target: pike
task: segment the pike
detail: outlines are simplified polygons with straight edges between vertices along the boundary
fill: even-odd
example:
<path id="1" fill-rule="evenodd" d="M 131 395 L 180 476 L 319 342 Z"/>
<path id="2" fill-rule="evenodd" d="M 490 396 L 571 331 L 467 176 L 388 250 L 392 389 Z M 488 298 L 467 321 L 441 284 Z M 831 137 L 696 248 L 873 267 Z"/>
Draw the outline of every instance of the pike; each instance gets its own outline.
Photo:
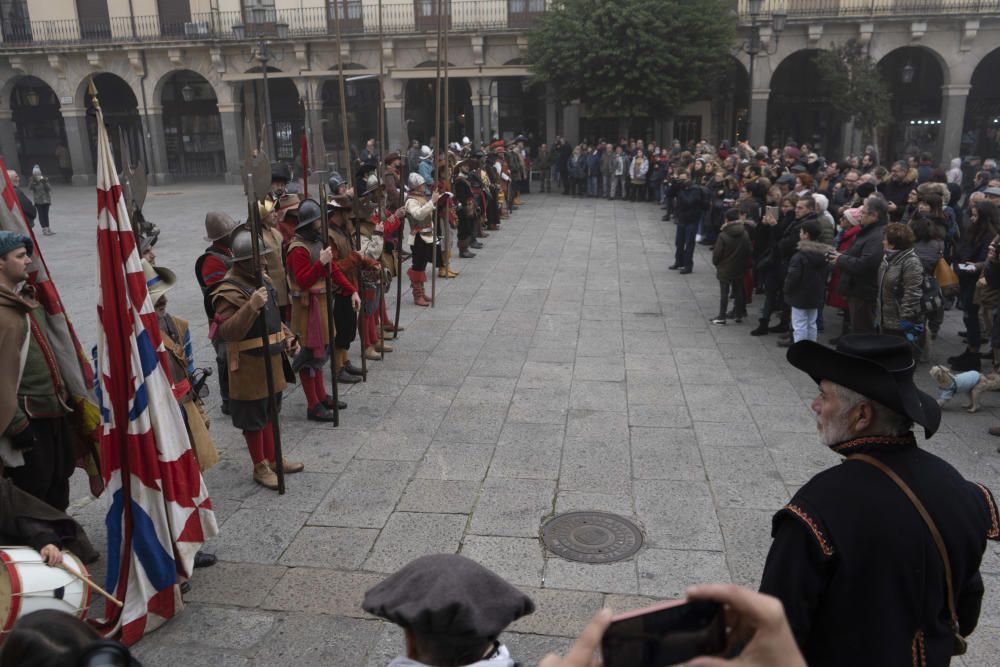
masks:
<path id="1" fill-rule="evenodd" d="M 335 32 L 337 47 L 338 86 L 339 92 L 341 130 L 344 148 L 348 185 L 351 190 L 355 192 L 355 202 L 358 194 L 355 189 L 354 174 L 351 162 L 351 156 L 348 131 L 345 83 L 343 65 L 343 57 L 341 47 L 342 41 L 340 7 L 334 12 Z M 362 315 L 365 309 L 364 298 L 363 280 L 360 267 L 357 268 L 356 277 L 361 307 L 358 311 L 359 323 L 363 322 Z M 367 361 L 363 341 L 364 336 L 361 332 L 362 343 L 359 347 L 361 348 L 361 359 L 362 381 L 367 382 Z M 360 229 L 358 229 L 357 240 L 358 249 L 360 250 Z M 325 207 L 326 202 L 322 202 Z"/>
<path id="2" fill-rule="evenodd" d="M 262 225 L 258 203 L 264 198 L 270 185 L 270 162 L 265 149 L 262 145 L 254 155 L 255 136 L 248 119 L 245 126 L 245 138 L 246 154 L 244 160 L 243 177 L 248 209 L 248 221 L 251 234 L 253 266 L 256 288 L 265 287 L 264 274 L 262 267 L 260 243 L 262 238 Z M 263 308 L 258 318 L 261 332 L 262 348 L 265 354 L 265 376 L 268 395 L 268 410 L 274 438 L 275 456 L 275 470 L 278 481 L 278 494 L 285 494 L 284 470 L 279 417 L 276 404 L 273 371 L 270 361 L 270 345 Z"/>
<path id="3" fill-rule="evenodd" d="M 339 427 L 339 386 L 337 380 L 337 372 L 334 360 L 335 356 L 333 288 L 330 272 L 330 267 L 326 266 L 324 270 L 326 309 L 326 320 L 328 336 L 328 352 L 330 361 L 332 397 L 334 416 L 333 427 Z M 326 248 L 331 248 L 326 193 L 326 187 L 324 183 L 319 183 L 319 194 L 321 217 L 321 230 Z"/>
<path id="4" fill-rule="evenodd" d="M 443 0 L 437 0 L 438 23 L 437 28 L 437 57 L 435 87 L 435 116 L 432 178 L 435 182 L 431 187 L 432 195 L 436 186 L 436 170 L 440 155 L 442 115 L 441 104 L 442 37 L 443 17 Z M 430 307 L 435 308 L 437 264 L 438 258 L 438 240 L 439 208 L 435 203 L 432 214 L 432 256 L 431 279 L 431 292 Z"/>
<path id="5" fill-rule="evenodd" d="M 384 55 L 381 46 L 383 42 L 382 25 L 382 0 L 378 0 L 379 63 L 379 73 L 378 77 L 379 93 L 377 156 L 377 165 L 381 165 L 384 157 L 384 143 L 386 136 L 384 97 Z M 380 280 L 382 292 L 378 306 L 378 329 L 380 344 L 380 358 L 384 360 L 385 354 L 385 333 L 384 328 L 385 322 L 381 321 L 383 313 L 388 314 L 385 305 L 385 291 L 386 285 Z M 385 226 L 385 192 L 381 176 L 379 180 L 380 187 L 377 193 L 377 210 L 378 220 Z M 376 166 L 376 174 L 381 175 L 381 169 Z M 398 332 L 394 331 L 394 337 L 398 336 Z M 397 261 L 397 270 L 400 268 Z"/>

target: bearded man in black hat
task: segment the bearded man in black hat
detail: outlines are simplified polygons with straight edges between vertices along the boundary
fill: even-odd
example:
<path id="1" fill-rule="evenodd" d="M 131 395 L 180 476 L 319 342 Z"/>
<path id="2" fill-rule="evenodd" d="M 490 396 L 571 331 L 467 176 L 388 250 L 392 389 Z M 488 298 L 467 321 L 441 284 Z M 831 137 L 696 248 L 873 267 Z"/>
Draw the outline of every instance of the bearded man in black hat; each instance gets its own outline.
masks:
<path id="1" fill-rule="evenodd" d="M 824 665 L 945 665 L 964 650 L 964 640 L 977 626 L 984 588 L 979 569 L 987 539 L 1000 539 L 997 504 L 987 487 L 966 481 L 949 463 L 918 447 L 912 428 L 917 423 L 929 439 L 940 425 L 941 412 L 934 398 L 918 390 L 913 381 L 914 363 L 906 340 L 872 333 L 842 336 L 835 350 L 808 340 L 793 344 L 786 355 L 791 364 L 809 374 L 819 384 L 819 394 L 812 405 L 821 442 L 847 459 L 841 464 L 812 477 L 773 518 L 773 541 L 762 576 L 761 591 L 780 598 L 807 663 L 813 667 Z"/>

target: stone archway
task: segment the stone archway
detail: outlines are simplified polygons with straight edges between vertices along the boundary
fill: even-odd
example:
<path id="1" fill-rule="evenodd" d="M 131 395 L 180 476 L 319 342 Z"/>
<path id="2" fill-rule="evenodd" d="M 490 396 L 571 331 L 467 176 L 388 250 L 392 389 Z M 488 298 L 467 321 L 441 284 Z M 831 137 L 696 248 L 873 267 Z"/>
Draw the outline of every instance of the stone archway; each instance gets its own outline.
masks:
<path id="1" fill-rule="evenodd" d="M 165 157 L 168 172 L 175 178 L 217 178 L 226 173 L 226 158 L 217 97 L 214 88 L 206 78 L 191 70 L 178 70 L 167 75 L 160 81 L 158 98 L 163 110 L 163 126 Z"/>
<path id="2" fill-rule="evenodd" d="M 428 145 L 434 133 L 436 86 L 436 82 L 431 69 L 429 78 L 411 79 L 407 81 L 405 91 L 405 119 L 409 141 L 416 140 Z M 448 130 L 445 138 L 447 142 L 461 141 L 463 136 L 471 136 L 473 132 L 473 112 L 471 87 L 467 79 L 450 77 L 448 83 Z M 433 68 L 437 63 L 423 63 L 417 67 Z"/>
<path id="3" fill-rule="evenodd" d="M 119 138 L 123 133 L 128 142 L 130 150 L 129 159 L 133 165 L 141 161 L 148 165 L 152 162 L 144 158 L 145 146 L 136 96 L 131 86 L 123 78 L 111 73 L 103 72 L 93 77 L 93 82 L 97 90 L 100 103 L 117 167 L 120 171 L 124 167 Z M 97 136 L 96 113 L 93 108 L 93 100 L 89 94 L 84 94 L 85 100 L 88 134 L 91 146 L 96 145 Z M 96 168 L 96 151 L 91 152 L 92 167 Z"/>
<path id="4" fill-rule="evenodd" d="M 365 69 L 361 65 L 354 63 L 345 63 L 343 67 L 345 74 L 345 92 L 348 130 L 348 144 L 350 148 L 352 159 L 356 159 L 368 139 L 378 138 L 378 108 L 380 99 L 378 79 L 374 77 L 353 81 L 346 81 L 352 77 L 352 71 Z M 322 81 L 319 93 L 321 104 L 320 113 L 324 145 L 331 154 L 331 158 L 338 164 L 343 161 L 344 141 L 341 124 L 339 80 L 334 67 L 333 78 Z"/>
<path id="5" fill-rule="evenodd" d="M 53 178 L 61 178 L 69 183 L 73 174 L 66 142 L 66 133 L 59 97 L 49 85 L 37 77 L 28 75 L 17 78 L 11 89 L 9 101 L 13 121 L 15 128 L 16 162 L 11 161 L 10 168 L 18 168 L 27 175 L 35 164 L 39 165 L 43 172 Z"/>
<path id="6" fill-rule="evenodd" d="M 977 66 L 972 75 L 971 86 L 967 102 L 961 145 L 961 155 L 977 155 L 981 158 L 1000 158 L 1000 90 L 996 85 L 997 72 L 1000 71 L 1000 47 L 987 54 Z"/>
<path id="7" fill-rule="evenodd" d="M 890 51 L 879 61 L 878 66 L 892 94 L 892 109 L 893 123 L 887 130 L 879 148 L 883 161 L 926 152 L 939 157 L 942 137 L 942 87 L 945 83 L 946 73 L 939 56 L 926 47 L 907 46 Z"/>
<path id="8" fill-rule="evenodd" d="M 817 152 L 832 155 L 842 144 L 842 120 L 832 108 L 831 103 L 833 93 L 825 83 L 815 62 L 816 49 L 804 49 L 795 52 L 783 59 L 772 75 L 768 102 L 766 144 L 772 147 L 782 147 L 790 140 L 816 147 Z M 755 126 L 761 120 L 754 118 Z"/>
<path id="9" fill-rule="evenodd" d="M 300 164 L 300 141 L 304 128 L 305 113 L 298 88 L 292 79 L 284 76 L 279 78 L 269 77 L 267 84 L 267 89 L 271 115 L 270 134 L 270 159 L 294 166 Z M 265 89 L 262 78 L 244 82 L 241 93 L 244 111 L 251 119 L 252 124 L 257 128 L 264 127 L 266 119 Z M 268 73 L 281 73 L 278 69 L 269 66 Z M 261 73 L 260 68 L 252 68 L 246 73 Z M 299 172 L 297 166 L 292 173 Z"/>

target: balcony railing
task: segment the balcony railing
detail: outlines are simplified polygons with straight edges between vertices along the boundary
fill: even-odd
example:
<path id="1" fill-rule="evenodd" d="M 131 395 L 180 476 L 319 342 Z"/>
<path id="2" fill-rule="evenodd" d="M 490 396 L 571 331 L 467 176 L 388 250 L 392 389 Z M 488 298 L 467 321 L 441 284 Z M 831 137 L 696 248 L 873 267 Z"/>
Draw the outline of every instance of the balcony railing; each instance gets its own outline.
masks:
<path id="1" fill-rule="evenodd" d="M 925 16 L 933 16 L 1000 15 L 1000 0 L 763 0 L 762 14 L 766 16 L 775 12 L 784 11 L 790 20 L 846 18 L 886 18 L 890 17 L 911 18 Z M 748 0 L 739 0 L 738 6 L 741 22 L 749 22 Z"/>
<path id="2" fill-rule="evenodd" d="M 315 37 L 335 34 L 333 3 L 320 7 L 276 10 L 270 14 L 265 23 L 256 23 L 240 11 L 195 13 L 187 23 L 163 23 L 157 15 L 112 17 L 108 22 L 90 23 L 71 19 L 61 20 L 4 22 L 0 28 L 1 48 L 24 48 L 39 44 L 109 43 L 165 41 L 237 40 L 239 31 L 249 38 L 264 32 L 273 34 L 275 24 L 287 24 L 289 37 Z M 543 13 L 551 0 L 448 0 L 445 4 L 449 29 L 454 32 L 476 32 L 488 30 L 524 30 L 530 27 L 537 16 Z M 382 30 L 387 35 L 416 34 L 436 31 L 438 23 L 434 9 L 427 13 L 427 6 L 437 7 L 437 0 L 398 0 L 382 4 Z M 378 34 L 378 5 L 368 0 L 339 0 L 337 4 L 344 8 L 341 25 L 343 36 Z"/>

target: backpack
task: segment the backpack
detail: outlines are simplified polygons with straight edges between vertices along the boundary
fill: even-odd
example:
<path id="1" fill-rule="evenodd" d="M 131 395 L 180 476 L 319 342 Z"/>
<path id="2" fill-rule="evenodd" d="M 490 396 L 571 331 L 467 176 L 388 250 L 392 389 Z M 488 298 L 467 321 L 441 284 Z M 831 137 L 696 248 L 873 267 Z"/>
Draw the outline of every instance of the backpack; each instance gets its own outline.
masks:
<path id="1" fill-rule="evenodd" d="M 944 297 L 941 289 L 935 277 L 924 272 L 922 279 L 921 286 L 920 311 L 923 315 L 929 315 L 937 311 L 942 308 L 944 301 Z"/>

